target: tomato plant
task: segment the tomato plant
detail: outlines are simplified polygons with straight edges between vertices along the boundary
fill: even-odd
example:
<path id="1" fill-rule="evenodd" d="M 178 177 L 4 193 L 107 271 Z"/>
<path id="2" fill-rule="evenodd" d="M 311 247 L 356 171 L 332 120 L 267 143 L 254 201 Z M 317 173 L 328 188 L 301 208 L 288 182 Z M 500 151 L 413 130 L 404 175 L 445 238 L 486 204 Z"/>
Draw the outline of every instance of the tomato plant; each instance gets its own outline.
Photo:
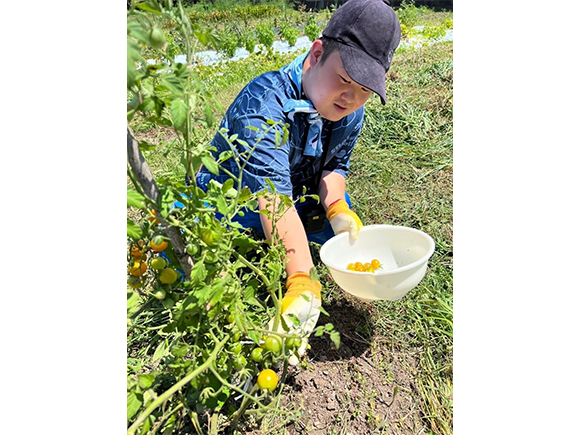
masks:
<path id="1" fill-rule="evenodd" d="M 195 422 L 217 434 L 219 429 L 211 426 L 219 413 L 236 423 L 250 407 L 263 416 L 275 402 L 271 394 L 265 395 L 250 386 L 260 382 L 268 392 L 284 381 L 285 369 L 280 378 L 268 367 L 287 366 L 291 351 L 300 346 L 301 338 L 270 334 L 263 339 L 272 316 L 279 321 L 285 271 L 285 250 L 278 237 L 271 241 L 257 240 L 233 220 L 244 211 L 256 209 L 261 192 L 253 193 L 244 186 L 242 176 L 232 176 L 221 184 L 212 182 L 204 190 L 190 182 L 202 165 L 217 174 L 225 160 L 234 159 L 239 166 L 244 160 L 230 154 L 214 155 L 209 146 L 196 135 L 195 125 L 213 126 L 213 113 L 224 110 L 197 76 L 191 65 L 195 44 L 212 44 L 212 31 L 192 23 L 180 3 L 150 0 L 133 5 L 127 15 L 128 173 L 130 184 L 127 195 L 128 211 L 128 351 L 127 412 L 128 434 L 171 433 L 170 421 Z M 175 137 L 168 146 L 181 156 L 180 162 L 185 178 L 157 177 L 143 163 L 146 159 L 140 150 L 153 150 L 158 146 L 137 138 L 130 127 L 141 122 L 172 129 Z M 267 121 L 256 143 L 266 136 L 273 136 L 277 146 L 283 145 L 289 135 L 287 124 Z M 163 63 L 174 52 L 185 53 L 186 63 Z M 220 131 L 233 147 L 238 138 Z M 286 207 L 292 204 L 290 197 L 280 197 Z M 174 206 L 178 199 L 182 207 Z"/>

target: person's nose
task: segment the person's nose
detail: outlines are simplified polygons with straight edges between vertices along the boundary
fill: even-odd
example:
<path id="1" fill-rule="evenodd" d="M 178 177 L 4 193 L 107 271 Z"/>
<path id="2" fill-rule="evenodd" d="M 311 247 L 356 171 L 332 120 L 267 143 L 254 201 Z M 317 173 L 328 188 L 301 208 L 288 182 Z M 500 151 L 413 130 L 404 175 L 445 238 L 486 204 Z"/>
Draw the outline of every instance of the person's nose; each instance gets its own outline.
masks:
<path id="1" fill-rule="evenodd" d="M 341 96 L 342 99 L 348 104 L 352 104 L 355 100 L 355 90 L 351 88 L 346 90 L 345 90 Z"/>

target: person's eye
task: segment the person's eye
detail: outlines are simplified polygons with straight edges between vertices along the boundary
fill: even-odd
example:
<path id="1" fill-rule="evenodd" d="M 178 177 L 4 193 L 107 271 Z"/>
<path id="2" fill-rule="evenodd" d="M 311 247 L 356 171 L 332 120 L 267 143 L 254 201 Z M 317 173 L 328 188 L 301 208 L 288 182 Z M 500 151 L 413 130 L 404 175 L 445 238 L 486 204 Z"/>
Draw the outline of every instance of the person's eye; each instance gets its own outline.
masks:
<path id="1" fill-rule="evenodd" d="M 368 93 L 372 92 L 368 89 L 363 87 L 361 88 L 363 92 Z"/>
<path id="2" fill-rule="evenodd" d="M 339 75 L 339 76 L 344 83 L 348 84 L 352 83 L 351 82 L 347 80 L 342 76 Z"/>

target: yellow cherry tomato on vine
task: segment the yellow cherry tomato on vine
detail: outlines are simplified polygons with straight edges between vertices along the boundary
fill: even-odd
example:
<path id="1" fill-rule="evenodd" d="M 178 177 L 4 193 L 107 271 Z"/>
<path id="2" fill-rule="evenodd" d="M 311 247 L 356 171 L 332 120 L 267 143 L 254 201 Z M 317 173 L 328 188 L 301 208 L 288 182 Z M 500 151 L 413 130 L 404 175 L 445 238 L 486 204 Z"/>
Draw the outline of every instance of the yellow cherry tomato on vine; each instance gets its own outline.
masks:
<path id="1" fill-rule="evenodd" d="M 378 269 L 381 265 L 379 260 L 378 259 L 374 259 L 371 261 L 371 265 L 373 269 Z"/>
<path id="2" fill-rule="evenodd" d="M 161 236 L 156 236 L 150 243 L 151 249 L 157 252 L 161 252 L 165 250 L 168 246 L 168 242 L 164 241 Z"/>
<path id="3" fill-rule="evenodd" d="M 147 266 L 146 262 L 136 261 L 133 265 L 129 267 L 129 273 L 134 276 L 138 277 L 143 275 L 146 271 L 147 270 Z"/>
<path id="4" fill-rule="evenodd" d="M 137 244 L 133 244 L 130 249 L 130 252 L 133 257 L 137 258 L 141 258 L 145 250 L 145 244 L 141 239 Z"/>
<path id="5" fill-rule="evenodd" d="M 201 231 L 201 238 L 204 243 L 208 246 L 213 246 L 214 244 L 214 235 L 211 229 L 207 228 L 203 228 Z"/>
<path id="6" fill-rule="evenodd" d="M 257 382 L 260 389 L 266 389 L 272 392 L 276 387 L 278 383 L 278 379 L 277 375 L 273 370 L 269 369 L 264 369 L 258 376 Z"/>
<path id="7" fill-rule="evenodd" d="M 160 281 L 165 284 L 170 284 L 174 283 L 177 279 L 177 272 L 173 269 L 168 268 L 162 270 L 159 276 Z"/>
<path id="8" fill-rule="evenodd" d="M 154 209 L 150 210 L 150 214 L 149 215 L 148 220 L 154 224 L 159 224 L 160 222 L 156 217 L 156 213 Z"/>
<path id="9" fill-rule="evenodd" d="M 354 271 L 355 271 L 355 267 L 354 263 L 349 263 L 347 267 L 347 270 Z"/>

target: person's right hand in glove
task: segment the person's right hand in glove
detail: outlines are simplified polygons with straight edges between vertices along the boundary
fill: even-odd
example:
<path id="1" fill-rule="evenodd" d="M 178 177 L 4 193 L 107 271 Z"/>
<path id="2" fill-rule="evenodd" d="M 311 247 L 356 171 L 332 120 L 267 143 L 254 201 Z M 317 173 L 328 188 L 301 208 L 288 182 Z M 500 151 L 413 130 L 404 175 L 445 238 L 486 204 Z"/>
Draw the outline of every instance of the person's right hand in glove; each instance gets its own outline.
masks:
<path id="1" fill-rule="evenodd" d="M 321 298 L 321 285 L 319 281 L 310 279 L 309 274 L 304 272 L 296 272 L 290 276 L 287 280 L 286 286 L 287 290 L 282 300 L 282 307 L 281 311 L 283 320 L 289 328 L 288 332 L 284 331 L 281 320 L 276 332 L 285 333 L 296 334 L 302 337 L 302 343 L 297 352 L 299 356 L 303 356 L 308 344 L 308 337 L 315 327 L 320 314 Z M 296 365 L 298 362 L 298 356 L 292 356 L 289 360 L 289 365 Z M 272 320 L 268 329 L 272 330 L 273 320 Z M 293 319 L 299 320 L 297 326 Z"/>
<path id="2" fill-rule="evenodd" d="M 350 237 L 354 240 L 356 240 L 363 225 L 361 221 L 358 217 L 349 207 L 347 202 L 341 199 L 332 203 L 327 210 L 327 217 L 335 234 L 339 234 L 346 231 L 350 232 Z"/>

